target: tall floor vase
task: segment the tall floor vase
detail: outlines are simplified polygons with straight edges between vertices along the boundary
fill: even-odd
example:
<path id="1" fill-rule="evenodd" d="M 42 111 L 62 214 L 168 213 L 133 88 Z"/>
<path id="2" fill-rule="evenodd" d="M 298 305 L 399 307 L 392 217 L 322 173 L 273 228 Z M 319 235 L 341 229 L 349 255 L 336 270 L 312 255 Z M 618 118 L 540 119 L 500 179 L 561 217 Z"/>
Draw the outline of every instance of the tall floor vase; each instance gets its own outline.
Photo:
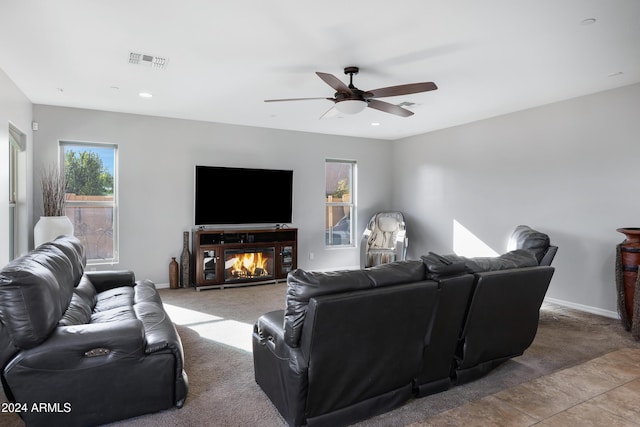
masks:
<path id="1" fill-rule="evenodd" d="M 618 296 L 618 309 L 623 325 L 627 330 L 631 330 L 632 334 L 636 339 L 640 339 L 640 282 L 638 272 L 638 268 L 640 264 L 640 228 L 631 227 L 621 228 L 615 230 L 625 235 L 625 240 L 616 246 L 616 284 Z"/>
<path id="2" fill-rule="evenodd" d="M 67 216 L 41 216 L 39 220 L 34 227 L 34 247 L 38 247 L 43 243 L 51 241 L 61 235 L 74 235 L 74 228 L 73 224 Z"/>
<path id="3" fill-rule="evenodd" d="M 176 257 L 172 257 L 169 266 L 169 279 L 170 287 L 171 289 L 175 289 L 179 287 L 179 265 L 177 261 L 176 262 Z"/>
<path id="4" fill-rule="evenodd" d="M 189 232 L 183 232 L 183 247 L 180 259 L 180 287 L 186 287 L 190 286 L 191 282 L 190 256 L 189 245 Z"/>

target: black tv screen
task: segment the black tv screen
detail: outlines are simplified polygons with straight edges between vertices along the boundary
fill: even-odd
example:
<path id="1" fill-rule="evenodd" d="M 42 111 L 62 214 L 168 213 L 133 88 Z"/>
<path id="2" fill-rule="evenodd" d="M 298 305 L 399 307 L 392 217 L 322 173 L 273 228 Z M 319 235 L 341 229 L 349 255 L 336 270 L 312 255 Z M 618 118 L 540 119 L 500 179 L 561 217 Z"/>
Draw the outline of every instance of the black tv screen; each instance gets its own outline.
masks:
<path id="1" fill-rule="evenodd" d="M 259 169 L 204 166 L 195 165 L 195 226 L 203 226 L 221 224 L 263 224 L 270 223 L 275 224 L 292 223 L 293 170 Z"/>

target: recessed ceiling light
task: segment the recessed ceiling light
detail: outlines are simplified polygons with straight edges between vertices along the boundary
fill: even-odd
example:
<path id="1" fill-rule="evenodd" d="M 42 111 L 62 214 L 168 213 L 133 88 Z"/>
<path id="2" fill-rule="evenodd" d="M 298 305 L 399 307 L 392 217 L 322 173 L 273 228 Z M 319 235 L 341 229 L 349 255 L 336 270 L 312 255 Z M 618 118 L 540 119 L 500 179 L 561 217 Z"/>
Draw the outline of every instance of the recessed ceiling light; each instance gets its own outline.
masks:
<path id="1" fill-rule="evenodd" d="M 154 95 L 148 92 L 140 92 L 139 95 L 140 97 L 145 98 L 152 98 L 153 96 Z"/>
<path id="2" fill-rule="evenodd" d="M 588 18 L 581 21 L 581 25 L 590 25 L 596 23 L 596 19 L 594 18 Z"/>
<path id="3" fill-rule="evenodd" d="M 371 126 L 378 126 L 381 124 L 378 122 L 373 122 L 372 121 Z"/>

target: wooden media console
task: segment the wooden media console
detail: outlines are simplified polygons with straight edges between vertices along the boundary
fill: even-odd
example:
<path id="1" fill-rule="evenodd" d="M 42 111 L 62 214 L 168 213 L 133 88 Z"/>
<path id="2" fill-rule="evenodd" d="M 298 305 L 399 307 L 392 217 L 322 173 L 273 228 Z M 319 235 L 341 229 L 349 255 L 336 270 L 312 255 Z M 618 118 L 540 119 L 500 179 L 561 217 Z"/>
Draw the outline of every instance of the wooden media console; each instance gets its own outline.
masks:
<path id="1" fill-rule="evenodd" d="M 287 273 L 297 267 L 297 228 L 271 228 L 270 229 L 232 230 L 199 229 L 192 232 L 193 280 L 196 290 L 211 288 L 221 288 L 256 284 L 275 283 L 286 279 Z"/>

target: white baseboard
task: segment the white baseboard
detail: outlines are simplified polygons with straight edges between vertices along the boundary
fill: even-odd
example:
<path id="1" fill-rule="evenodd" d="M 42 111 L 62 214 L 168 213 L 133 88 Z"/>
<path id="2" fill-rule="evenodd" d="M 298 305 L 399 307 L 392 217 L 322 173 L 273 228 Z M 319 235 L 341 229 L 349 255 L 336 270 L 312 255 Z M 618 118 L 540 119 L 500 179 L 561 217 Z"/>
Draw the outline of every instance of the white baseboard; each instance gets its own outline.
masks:
<path id="1" fill-rule="evenodd" d="M 586 312 L 610 318 L 620 319 L 619 314 L 613 311 L 605 310 L 595 307 L 584 305 L 566 301 L 553 298 L 545 297 L 544 301 L 556 304 L 562 306 Z"/>
<path id="2" fill-rule="evenodd" d="M 170 288 L 170 284 L 168 283 L 156 283 L 155 285 L 157 289 Z"/>

